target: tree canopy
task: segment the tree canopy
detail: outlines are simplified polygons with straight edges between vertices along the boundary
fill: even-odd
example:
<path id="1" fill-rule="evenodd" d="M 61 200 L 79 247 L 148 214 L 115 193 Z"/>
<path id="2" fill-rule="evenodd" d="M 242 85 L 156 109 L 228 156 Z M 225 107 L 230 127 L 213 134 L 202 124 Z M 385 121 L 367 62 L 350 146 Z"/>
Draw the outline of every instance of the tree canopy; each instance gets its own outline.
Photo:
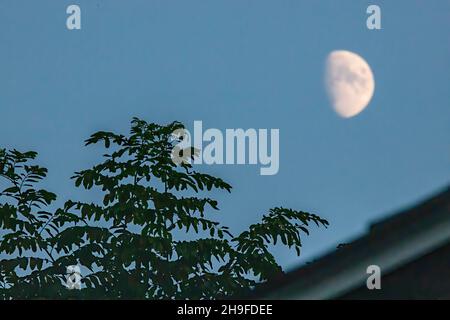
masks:
<path id="1" fill-rule="evenodd" d="M 22 152 L 15 150 L 0 150 L 0 175 L 6 187 L 0 194 L 0 299 L 74 298 L 139 299 L 220 299 L 243 293 L 283 272 L 268 248 L 280 242 L 300 255 L 302 235 L 308 235 L 311 224 L 327 227 L 328 221 L 314 214 L 281 207 L 272 208 L 262 218 L 261 222 L 250 225 L 246 231 L 236 235 L 227 227 L 212 218 L 219 209 L 217 201 L 206 196 L 212 189 L 230 192 L 232 187 L 221 179 L 195 170 L 189 162 L 175 163 L 172 158 L 175 145 L 181 141 L 171 133 L 185 127 L 179 122 L 161 125 L 133 118 L 129 135 L 101 131 L 95 133 L 86 140 L 86 145 L 101 144 L 107 150 L 101 161 L 91 168 L 76 172 L 73 177 L 75 186 L 89 190 L 96 187 L 103 196 L 96 204 L 69 199 L 59 208 L 55 209 L 56 194 L 37 188 L 47 174 L 48 169 L 35 165 L 37 152 Z M 79 265 L 83 270 L 81 290 L 67 290 L 66 285 L 66 266 Z M 194 157 L 194 149 L 183 156 Z"/>

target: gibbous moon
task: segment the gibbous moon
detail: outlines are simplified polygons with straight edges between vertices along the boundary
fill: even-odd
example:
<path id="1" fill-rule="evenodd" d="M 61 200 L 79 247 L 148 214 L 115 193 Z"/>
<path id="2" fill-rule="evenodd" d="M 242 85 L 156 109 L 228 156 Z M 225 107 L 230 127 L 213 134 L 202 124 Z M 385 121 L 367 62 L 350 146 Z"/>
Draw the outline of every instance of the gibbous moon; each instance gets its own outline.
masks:
<path id="1" fill-rule="evenodd" d="M 326 63 L 325 78 L 326 89 L 332 106 L 336 113 L 345 118 L 349 118 L 358 114 L 366 108 L 370 101 L 373 95 L 375 86 L 374 77 L 370 67 L 366 61 L 360 56 L 352 52 L 343 50 L 333 51 L 328 55 Z"/>

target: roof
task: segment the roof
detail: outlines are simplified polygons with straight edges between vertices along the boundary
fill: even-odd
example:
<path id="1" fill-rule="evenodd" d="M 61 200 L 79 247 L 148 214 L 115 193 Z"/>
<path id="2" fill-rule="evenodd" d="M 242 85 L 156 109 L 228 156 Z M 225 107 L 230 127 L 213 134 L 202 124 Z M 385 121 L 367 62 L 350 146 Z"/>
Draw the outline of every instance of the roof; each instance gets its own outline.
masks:
<path id="1" fill-rule="evenodd" d="M 374 264 L 379 266 L 383 273 L 388 273 L 442 246 L 450 243 L 450 187 L 447 188 L 435 196 L 415 206 L 373 224 L 369 229 L 368 233 L 347 245 L 328 254 L 310 263 L 271 281 L 257 289 L 254 297 L 265 299 L 332 299 L 344 294 L 364 283 L 368 276 L 366 272 L 367 266 Z"/>

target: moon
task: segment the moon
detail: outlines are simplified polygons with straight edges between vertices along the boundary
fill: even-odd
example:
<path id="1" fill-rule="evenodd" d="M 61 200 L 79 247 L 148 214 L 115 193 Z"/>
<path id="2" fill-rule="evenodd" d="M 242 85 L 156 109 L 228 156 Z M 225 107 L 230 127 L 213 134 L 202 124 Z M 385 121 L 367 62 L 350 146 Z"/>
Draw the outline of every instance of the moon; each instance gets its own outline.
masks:
<path id="1" fill-rule="evenodd" d="M 369 65 L 362 57 L 355 53 L 344 50 L 337 50 L 330 53 L 326 59 L 325 78 L 325 84 L 327 93 L 331 104 L 336 113 L 342 117 L 347 118 L 353 117 L 363 111 L 367 106 L 371 100 L 375 89 L 375 83 L 372 71 Z"/>

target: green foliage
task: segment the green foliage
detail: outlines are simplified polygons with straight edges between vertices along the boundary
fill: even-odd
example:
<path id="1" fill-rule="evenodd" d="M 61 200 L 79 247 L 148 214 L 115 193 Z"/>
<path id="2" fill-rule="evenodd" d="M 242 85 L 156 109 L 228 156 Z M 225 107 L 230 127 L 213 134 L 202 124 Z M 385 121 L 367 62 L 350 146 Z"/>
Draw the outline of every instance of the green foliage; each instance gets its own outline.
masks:
<path id="1" fill-rule="evenodd" d="M 4 299 L 17 298 L 87 298 L 217 299 L 243 293 L 281 273 L 282 269 L 269 251 L 270 245 L 279 242 L 300 254 L 302 234 L 308 234 L 309 225 L 328 226 L 327 221 L 313 214 L 279 207 L 271 209 L 261 222 L 250 226 L 247 230 L 234 237 L 229 228 L 210 218 L 212 212 L 218 210 L 218 202 L 203 195 L 212 190 L 231 191 L 231 186 L 221 179 L 195 171 L 189 163 L 174 164 L 171 154 L 179 141 L 171 133 L 184 126 L 176 121 L 164 127 L 134 118 L 129 137 L 109 132 L 97 132 L 86 141 L 86 145 L 102 144 L 107 151 L 102 162 L 89 169 L 76 172 L 73 178 L 76 187 L 87 189 L 98 188 L 103 195 L 98 204 L 71 200 L 53 213 L 44 210 L 56 199 L 55 194 L 42 190 L 36 190 L 34 186 L 47 175 L 47 169 L 27 164 L 36 158 L 35 152 L 0 151 L 0 175 L 9 185 L 0 194 L 6 201 L 0 205 L 0 297 Z M 66 266 L 77 264 L 84 266 L 82 290 L 68 290 L 64 287 Z"/>
<path id="2" fill-rule="evenodd" d="M 0 150 L 0 175 L 8 184 L 7 188 L 0 192 L 0 198 L 6 198 L 10 201 L 0 204 L 0 253 L 2 257 L 0 264 L 0 298 L 7 299 L 11 297 L 40 297 L 44 286 L 48 292 L 53 290 L 58 282 L 58 278 L 61 273 L 58 268 L 51 253 L 52 247 L 52 239 L 58 232 L 59 224 L 54 220 L 58 214 L 52 214 L 44 210 L 49 205 L 56 199 L 56 195 L 47 191 L 34 189 L 32 186 L 47 176 L 47 169 L 27 164 L 31 160 L 35 159 L 37 154 L 33 152 L 22 153 L 16 150 L 8 151 Z M 28 270 L 28 274 L 20 276 L 20 269 L 23 273 Z"/>

